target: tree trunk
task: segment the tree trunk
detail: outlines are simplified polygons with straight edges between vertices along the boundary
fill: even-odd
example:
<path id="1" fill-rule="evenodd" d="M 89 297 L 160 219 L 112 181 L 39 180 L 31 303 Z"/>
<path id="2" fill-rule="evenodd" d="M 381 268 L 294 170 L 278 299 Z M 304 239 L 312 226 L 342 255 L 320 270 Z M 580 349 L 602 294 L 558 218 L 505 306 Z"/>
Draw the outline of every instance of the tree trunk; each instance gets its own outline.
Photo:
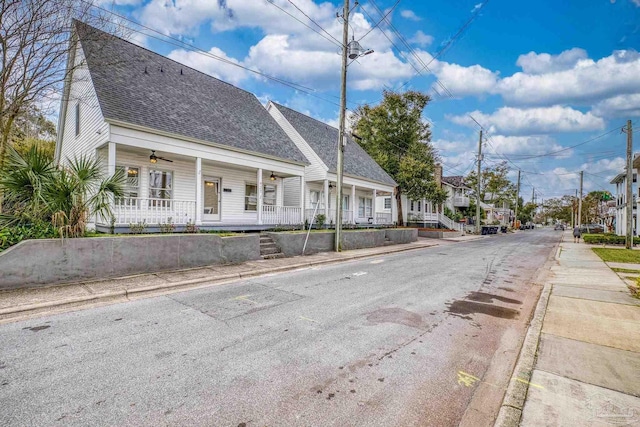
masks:
<path id="1" fill-rule="evenodd" d="M 398 218 L 397 225 L 400 226 L 404 226 L 402 205 L 401 192 L 399 187 L 396 187 L 395 191 L 395 195 L 397 204 L 397 208 Z"/>

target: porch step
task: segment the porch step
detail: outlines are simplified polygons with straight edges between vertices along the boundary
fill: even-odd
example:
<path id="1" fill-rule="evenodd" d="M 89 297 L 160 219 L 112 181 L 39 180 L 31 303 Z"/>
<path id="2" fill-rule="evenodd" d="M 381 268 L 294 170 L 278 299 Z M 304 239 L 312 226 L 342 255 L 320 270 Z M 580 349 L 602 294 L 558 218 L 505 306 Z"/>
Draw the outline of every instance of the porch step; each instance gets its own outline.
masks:
<path id="1" fill-rule="evenodd" d="M 284 256 L 280 249 L 272 239 L 269 235 L 260 233 L 260 252 L 263 259 L 283 258 Z"/>

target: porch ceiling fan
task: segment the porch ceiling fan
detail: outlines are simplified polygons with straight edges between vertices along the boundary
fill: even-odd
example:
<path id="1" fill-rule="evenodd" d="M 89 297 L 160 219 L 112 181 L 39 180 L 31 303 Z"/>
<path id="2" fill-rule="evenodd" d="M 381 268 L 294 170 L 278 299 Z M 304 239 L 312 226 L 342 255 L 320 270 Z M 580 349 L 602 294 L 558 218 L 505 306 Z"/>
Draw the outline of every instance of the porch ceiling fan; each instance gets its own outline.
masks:
<path id="1" fill-rule="evenodd" d="M 158 156 L 155 154 L 155 150 L 152 150 L 152 152 L 150 156 L 149 155 L 150 161 L 150 162 L 155 164 L 158 160 L 162 160 L 168 162 L 172 162 L 174 161 L 163 157 Z"/>

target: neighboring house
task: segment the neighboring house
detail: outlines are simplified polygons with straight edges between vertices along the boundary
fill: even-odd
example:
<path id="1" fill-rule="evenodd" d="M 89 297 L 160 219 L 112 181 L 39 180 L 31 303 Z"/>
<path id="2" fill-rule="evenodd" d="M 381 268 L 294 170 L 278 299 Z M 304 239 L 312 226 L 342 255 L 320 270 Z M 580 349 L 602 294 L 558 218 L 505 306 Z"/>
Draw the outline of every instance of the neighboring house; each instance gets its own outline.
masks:
<path id="1" fill-rule="evenodd" d="M 69 63 L 74 69 L 64 85 L 55 158 L 62 163 L 73 156 L 86 155 L 99 158 L 109 175 L 122 168 L 128 178 L 125 197 L 113 201 L 114 219 L 95 218 L 98 230 L 107 231 L 113 226 L 116 231 L 124 231 L 131 224 L 145 223 L 151 225 L 173 223 L 180 228 L 192 223 L 206 229 L 259 229 L 281 224 L 301 224 L 304 220 L 305 167 L 310 163 L 253 94 L 126 41 L 76 21 L 71 41 Z"/>
<path id="2" fill-rule="evenodd" d="M 439 211 L 433 203 L 425 199 L 419 200 L 410 200 L 406 196 L 402 196 L 403 212 L 405 223 L 421 225 L 425 227 L 442 225 L 447 228 L 455 230 L 463 230 L 463 225 L 446 216 L 442 211 Z M 463 177 L 459 176 L 445 177 L 442 176 L 442 166 L 437 164 L 434 172 L 436 181 L 441 187 L 447 191 L 447 199 L 443 205 L 449 208 L 452 212 L 456 212 L 457 208 L 469 207 L 469 199 L 468 195 L 469 188 L 464 185 Z"/>
<path id="3" fill-rule="evenodd" d="M 306 187 L 304 193 L 306 218 L 309 222 L 318 214 L 325 214 L 326 223 L 335 223 L 336 205 L 336 180 L 338 129 L 296 111 L 273 102 L 268 102 L 267 110 L 302 152 L 310 163 L 305 169 Z M 397 220 L 394 205 L 391 200 L 396 183 L 355 141 L 348 137 L 344 154 L 343 197 L 343 223 L 362 224 L 390 224 Z M 290 204 L 300 204 L 300 193 L 286 193 L 292 197 Z M 284 179 L 284 186 L 288 186 L 288 179 Z"/>
<path id="4" fill-rule="evenodd" d="M 615 196 L 615 218 L 614 222 L 615 226 L 614 232 L 618 235 L 626 235 L 627 225 L 627 213 L 626 208 L 627 204 L 626 189 L 626 170 L 613 178 L 610 183 L 616 185 Z M 632 224 L 634 235 L 638 235 L 637 218 L 637 209 L 639 189 L 637 180 L 638 170 L 640 167 L 640 154 L 635 154 L 633 162 L 632 188 L 633 200 L 633 213 Z"/>
<path id="5" fill-rule="evenodd" d="M 464 183 L 464 176 L 442 176 L 442 188 L 447 191 L 447 199 L 444 205 L 450 210 L 455 213 L 459 213 L 461 209 L 469 208 L 470 204 L 470 200 L 469 193 L 471 189 Z"/>

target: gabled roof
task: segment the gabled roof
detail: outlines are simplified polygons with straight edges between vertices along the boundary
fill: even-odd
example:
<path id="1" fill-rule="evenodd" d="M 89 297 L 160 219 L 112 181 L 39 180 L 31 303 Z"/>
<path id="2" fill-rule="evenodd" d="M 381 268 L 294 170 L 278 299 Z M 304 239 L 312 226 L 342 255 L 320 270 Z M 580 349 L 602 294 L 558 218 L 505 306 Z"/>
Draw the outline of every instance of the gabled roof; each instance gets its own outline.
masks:
<path id="1" fill-rule="evenodd" d="M 337 151 L 338 129 L 301 113 L 271 101 L 273 104 L 309 145 L 333 174 L 337 171 Z M 344 159 L 344 173 L 350 175 L 394 186 L 398 185 L 352 138 L 348 137 L 348 142 L 345 148 Z"/>
<path id="2" fill-rule="evenodd" d="M 469 188 L 464 182 L 464 177 L 462 176 L 443 176 L 442 179 L 443 182 L 448 184 L 454 187 L 461 188 Z"/>
<path id="3" fill-rule="evenodd" d="M 610 182 L 610 184 L 616 184 L 624 181 L 626 177 L 626 172 L 623 172 L 614 177 Z"/>
<path id="4" fill-rule="evenodd" d="M 253 94 L 155 53 L 75 20 L 75 26 L 104 118 L 195 139 L 205 144 L 220 145 L 290 161 L 309 164 L 303 155 Z"/>

